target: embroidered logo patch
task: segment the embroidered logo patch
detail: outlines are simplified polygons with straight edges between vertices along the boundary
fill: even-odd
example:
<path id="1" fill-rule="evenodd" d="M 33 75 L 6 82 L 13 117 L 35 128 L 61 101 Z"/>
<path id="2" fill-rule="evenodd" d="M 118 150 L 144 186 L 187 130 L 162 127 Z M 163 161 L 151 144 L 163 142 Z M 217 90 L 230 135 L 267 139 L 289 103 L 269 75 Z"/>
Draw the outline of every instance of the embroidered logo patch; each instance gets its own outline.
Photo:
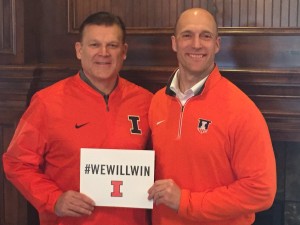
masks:
<path id="1" fill-rule="evenodd" d="M 78 129 L 88 124 L 88 121 L 87 123 L 77 124 L 76 122 L 75 127 L 77 129 Z"/>
<path id="2" fill-rule="evenodd" d="M 142 134 L 142 130 L 139 127 L 139 126 L 138 122 L 140 121 L 140 117 L 138 116 L 130 115 L 129 114 L 128 119 L 131 123 L 132 127 L 130 129 L 131 134 Z"/>
<path id="3" fill-rule="evenodd" d="M 198 125 L 198 130 L 201 134 L 209 132 L 208 131 L 209 126 L 212 122 L 212 121 L 204 119 L 201 119 L 200 117 Z"/>

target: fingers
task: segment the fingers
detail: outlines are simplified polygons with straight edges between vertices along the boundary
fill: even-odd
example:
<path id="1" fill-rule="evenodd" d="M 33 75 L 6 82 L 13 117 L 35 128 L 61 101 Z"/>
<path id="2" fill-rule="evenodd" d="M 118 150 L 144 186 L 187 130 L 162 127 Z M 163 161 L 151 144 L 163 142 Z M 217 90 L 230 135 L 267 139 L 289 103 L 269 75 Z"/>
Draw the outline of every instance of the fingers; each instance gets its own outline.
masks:
<path id="1" fill-rule="evenodd" d="M 153 198 L 155 200 L 159 198 L 160 196 L 159 197 L 159 192 L 163 191 L 163 190 L 165 187 L 164 183 L 167 181 L 164 180 L 158 180 L 157 182 L 156 180 L 152 187 L 148 190 L 148 195 L 149 193 L 148 199 L 152 199 Z"/>
<path id="2" fill-rule="evenodd" d="M 163 204 L 173 209 L 178 210 L 180 201 L 181 190 L 180 189 L 175 182 L 171 179 L 167 179 L 165 180 L 159 180 L 155 181 L 154 185 L 148 190 L 148 195 L 149 193 L 148 199 L 153 199 L 153 200 L 156 205 Z"/>
<path id="3" fill-rule="evenodd" d="M 60 196 L 55 205 L 55 212 L 57 216 L 70 216 L 77 217 L 87 215 L 91 215 L 94 209 L 95 204 L 94 201 L 85 195 L 78 192 L 72 191 L 67 191 Z"/>

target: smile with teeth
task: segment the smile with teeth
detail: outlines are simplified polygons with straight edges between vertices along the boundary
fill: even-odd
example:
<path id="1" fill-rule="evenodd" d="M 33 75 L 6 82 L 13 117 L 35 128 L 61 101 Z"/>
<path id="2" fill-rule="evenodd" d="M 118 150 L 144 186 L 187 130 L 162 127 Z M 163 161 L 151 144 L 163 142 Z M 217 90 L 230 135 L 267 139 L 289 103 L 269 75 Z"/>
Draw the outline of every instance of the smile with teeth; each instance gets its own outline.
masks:
<path id="1" fill-rule="evenodd" d="M 188 56 L 192 58 L 198 59 L 199 58 L 203 58 L 204 56 L 204 54 L 195 54 L 189 53 Z"/>

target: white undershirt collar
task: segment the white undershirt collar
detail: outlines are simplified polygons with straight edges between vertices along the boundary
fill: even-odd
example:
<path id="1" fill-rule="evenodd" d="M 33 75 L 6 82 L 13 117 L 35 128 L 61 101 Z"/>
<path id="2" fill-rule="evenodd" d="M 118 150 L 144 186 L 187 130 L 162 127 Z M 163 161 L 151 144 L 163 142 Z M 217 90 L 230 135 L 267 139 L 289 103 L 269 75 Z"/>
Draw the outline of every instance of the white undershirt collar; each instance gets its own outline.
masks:
<path id="1" fill-rule="evenodd" d="M 179 72 L 179 68 L 175 73 L 170 86 L 170 89 L 176 93 L 176 97 L 178 98 L 182 105 L 184 105 L 188 99 L 192 97 L 199 92 L 208 77 L 209 76 L 207 76 L 201 80 L 189 89 L 188 89 L 183 93 L 180 91 L 179 86 L 179 82 L 178 78 Z"/>

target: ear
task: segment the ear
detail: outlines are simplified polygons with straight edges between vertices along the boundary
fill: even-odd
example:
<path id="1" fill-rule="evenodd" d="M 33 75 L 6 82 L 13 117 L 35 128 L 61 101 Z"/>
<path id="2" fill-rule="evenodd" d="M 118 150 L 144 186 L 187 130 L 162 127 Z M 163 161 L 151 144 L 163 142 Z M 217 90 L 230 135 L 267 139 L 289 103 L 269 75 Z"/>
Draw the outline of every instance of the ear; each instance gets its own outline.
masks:
<path id="1" fill-rule="evenodd" d="M 128 45 L 126 42 L 123 46 L 123 59 L 124 61 L 127 57 Z"/>
<path id="2" fill-rule="evenodd" d="M 176 52 L 177 52 L 177 49 L 176 38 L 173 34 L 171 37 L 172 47 L 173 51 Z"/>
<path id="3" fill-rule="evenodd" d="M 221 45 L 221 38 L 218 36 L 216 39 L 216 43 L 215 54 L 219 52 Z"/>
<path id="4" fill-rule="evenodd" d="M 81 42 L 76 42 L 75 45 L 76 55 L 79 60 L 81 59 L 81 51 L 82 47 Z"/>

